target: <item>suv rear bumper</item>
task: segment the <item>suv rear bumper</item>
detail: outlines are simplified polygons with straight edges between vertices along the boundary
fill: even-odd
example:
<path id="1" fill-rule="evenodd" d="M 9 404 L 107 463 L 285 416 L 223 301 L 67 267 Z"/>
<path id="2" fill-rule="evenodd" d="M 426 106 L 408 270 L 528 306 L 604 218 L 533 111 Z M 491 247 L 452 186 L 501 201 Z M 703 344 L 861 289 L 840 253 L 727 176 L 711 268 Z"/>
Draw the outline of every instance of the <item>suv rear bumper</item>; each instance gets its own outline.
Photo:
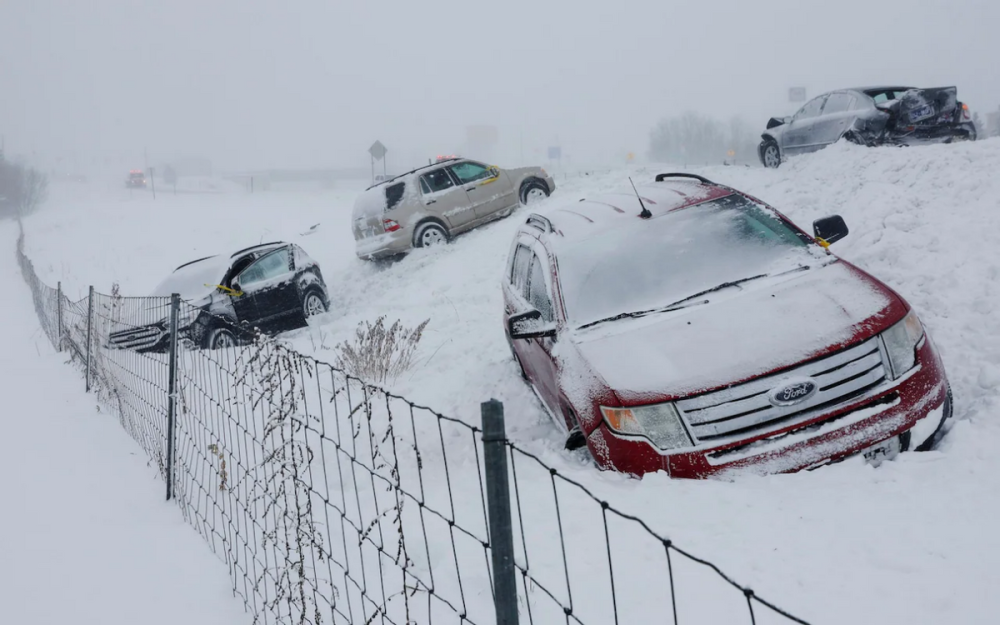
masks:
<path id="1" fill-rule="evenodd" d="M 877 444 L 911 431 L 909 449 L 915 449 L 935 433 L 945 411 L 948 389 L 942 365 L 928 336 L 917 350 L 917 366 L 898 380 L 886 383 L 863 396 L 839 406 L 806 422 L 720 446 L 662 453 L 644 439 L 626 438 L 610 430 L 603 421 L 588 437 L 588 444 L 595 457 L 604 467 L 638 475 L 663 469 L 673 477 L 693 478 L 724 477 L 741 473 L 764 474 L 793 472 L 836 461 L 861 452 Z"/>
<path id="2" fill-rule="evenodd" d="M 409 252 L 412 246 L 412 233 L 408 227 L 404 227 L 394 232 L 387 232 L 370 237 L 356 240 L 355 244 L 357 257 L 364 260 L 372 260 L 400 255 Z"/>

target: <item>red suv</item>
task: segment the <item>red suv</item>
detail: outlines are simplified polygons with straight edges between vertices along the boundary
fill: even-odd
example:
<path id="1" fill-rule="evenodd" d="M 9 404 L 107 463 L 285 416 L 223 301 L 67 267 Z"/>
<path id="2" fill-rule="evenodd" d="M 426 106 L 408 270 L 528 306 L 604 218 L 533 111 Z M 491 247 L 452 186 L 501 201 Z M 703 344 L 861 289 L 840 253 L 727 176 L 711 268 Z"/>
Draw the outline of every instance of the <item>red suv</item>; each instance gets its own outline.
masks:
<path id="1" fill-rule="evenodd" d="M 662 470 L 675 477 L 700 478 L 737 472 L 778 473 L 817 467 L 861 452 L 871 457 L 890 457 L 901 451 L 929 449 L 951 411 L 951 394 L 941 360 L 917 316 L 904 299 L 880 281 L 830 252 L 828 246 L 849 233 L 839 215 L 816 220 L 812 237 L 765 203 L 731 188 L 688 174 L 659 174 L 654 183 L 530 215 L 515 237 L 504 282 L 505 328 L 514 356 L 547 409 L 567 431 L 569 449 L 586 444 L 600 467 L 636 474 Z"/>

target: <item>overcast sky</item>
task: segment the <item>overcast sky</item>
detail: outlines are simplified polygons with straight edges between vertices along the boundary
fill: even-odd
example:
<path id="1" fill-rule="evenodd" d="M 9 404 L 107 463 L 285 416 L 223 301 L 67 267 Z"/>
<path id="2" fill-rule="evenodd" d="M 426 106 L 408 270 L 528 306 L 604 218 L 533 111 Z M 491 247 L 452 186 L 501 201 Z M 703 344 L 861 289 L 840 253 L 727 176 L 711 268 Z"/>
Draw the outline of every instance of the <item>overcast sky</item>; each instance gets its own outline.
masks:
<path id="1" fill-rule="evenodd" d="M 390 159 L 411 161 L 461 149 L 467 124 L 494 124 L 510 159 L 543 160 L 545 146 L 557 144 L 582 163 L 617 159 L 627 152 L 646 153 L 648 130 L 659 118 L 691 109 L 722 118 L 741 115 L 763 127 L 768 115 L 788 114 L 787 89 L 804 85 L 811 96 L 832 88 L 883 83 L 958 87 L 959 98 L 984 114 L 1000 105 L 1000 0 L 683 0 L 460 0 L 0 0 L 0 128 L 9 152 L 42 157 L 150 152 L 150 160 L 192 156 L 211 158 L 218 168 L 367 166 L 367 147 L 378 138 L 390 148 Z"/>

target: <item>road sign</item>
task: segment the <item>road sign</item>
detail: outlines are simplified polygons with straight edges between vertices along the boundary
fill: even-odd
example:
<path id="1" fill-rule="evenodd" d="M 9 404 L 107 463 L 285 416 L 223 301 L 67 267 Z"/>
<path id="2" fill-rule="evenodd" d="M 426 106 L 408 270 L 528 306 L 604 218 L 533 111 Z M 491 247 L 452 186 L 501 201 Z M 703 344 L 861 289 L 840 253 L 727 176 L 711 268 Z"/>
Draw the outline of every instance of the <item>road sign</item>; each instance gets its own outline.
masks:
<path id="1" fill-rule="evenodd" d="M 627 162 L 633 162 L 635 158 L 635 154 L 631 152 L 629 152 L 626 157 Z"/>
<path id="2" fill-rule="evenodd" d="M 561 160 L 561 146 L 550 146 L 548 149 L 548 160 Z"/>
<path id="3" fill-rule="evenodd" d="M 802 87 L 794 87 L 789 89 L 789 102 L 804 102 L 806 99 L 806 88 Z"/>
<path id="4" fill-rule="evenodd" d="M 735 156 L 736 152 L 734 150 L 730 149 L 727 153 L 728 156 L 731 157 Z"/>
<path id="5" fill-rule="evenodd" d="M 369 149 L 370 155 L 376 160 L 382 160 L 386 154 L 388 150 L 380 141 L 376 140 Z"/>

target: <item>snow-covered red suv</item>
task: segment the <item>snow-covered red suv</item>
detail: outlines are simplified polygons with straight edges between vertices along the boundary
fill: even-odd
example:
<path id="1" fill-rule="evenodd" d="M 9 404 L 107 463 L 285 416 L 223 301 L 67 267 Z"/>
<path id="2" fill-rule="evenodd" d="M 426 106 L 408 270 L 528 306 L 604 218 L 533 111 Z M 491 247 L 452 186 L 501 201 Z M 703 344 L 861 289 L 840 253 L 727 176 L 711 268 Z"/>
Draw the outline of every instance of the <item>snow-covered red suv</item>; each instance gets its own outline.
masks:
<path id="1" fill-rule="evenodd" d="M 587 199 L 530 216 L 515 236 L 504 282 L 505 328 L 516 360 L 547 408 L 568 434 L 567 447 L 587 446 L 600 467 L 636 474 L 662 470 L 676 477 L 698 478 L 742 472 L 773 473 L 813 468 L 861 452 L 877 457 L 930 448 L 951 411 L 951 394 L 941 361 L 926 330 L 905 300 L 882 282 L 828 251 L 829 244 L 847 235 L 847 226 L 838 215 L 815 221 L 813 238 L 765 203 L 726 186 L 686 174 L 662 174 L 636 191 Z"/>

